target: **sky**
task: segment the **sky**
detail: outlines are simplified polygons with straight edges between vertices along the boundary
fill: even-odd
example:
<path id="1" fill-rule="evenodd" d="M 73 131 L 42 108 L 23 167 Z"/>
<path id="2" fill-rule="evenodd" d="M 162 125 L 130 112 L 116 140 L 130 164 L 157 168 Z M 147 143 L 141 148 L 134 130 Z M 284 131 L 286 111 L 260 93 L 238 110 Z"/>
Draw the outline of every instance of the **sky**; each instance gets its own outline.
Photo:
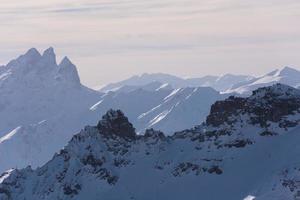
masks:
<path id="1" fill-rule="evenodd" d="M 41 51 L 51 46 L 55 48 L 58 60 L 67 55 L 78 68 L 82 83 L 88 86 L 93 87 L 127 78 L 135 74 L 163 72 L 185 77 L 198 77 L 206 75 L 221 75 L 226 73 L 260 75 L 275 69 L 288 66 L 300 69 L 300 0 L 152 0 L 28 0 L 24 1 L 16 0 L 1 0 L 0 11 L 0 45 L 0 64 L 5 64 L 10 60 L 23 53 L 33 46 Z"/>

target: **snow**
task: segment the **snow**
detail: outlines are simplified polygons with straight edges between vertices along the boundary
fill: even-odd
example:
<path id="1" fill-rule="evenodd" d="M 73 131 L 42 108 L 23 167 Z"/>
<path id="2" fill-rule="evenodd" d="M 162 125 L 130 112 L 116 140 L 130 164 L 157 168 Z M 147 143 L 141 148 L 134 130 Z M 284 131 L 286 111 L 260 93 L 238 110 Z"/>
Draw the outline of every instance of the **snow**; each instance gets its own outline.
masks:
<path id="1" fill-rule="evenodd" d="M 180 92 L 182 88 L 178 88 L 174 90 L 173 90 L 170 94 L 163 99 L 166 101 L 174 96 L 179 92 Z"/>
<path id="2" fill-rule="evenodd" d="M 166 84 L 163 84 L 158 88 L 155 90 L 157 91 L 167 87 L 168 86 L 170 85 L 168 83 L 164 83 Z"/>
<path id="3" fill-rule="evenodd" d="M 164 111 L 158 115 L 153 119 L 149 122 L 151 124 L 147 127 L 149 128 L 156 124 L 160 121 L 164 119 L 172 110 L 166 110 Z"/>
<path id="4" fill-rule="evenodd" d="M 9 170 L 8 170 L 1 175 L 0 176 L 0 184 L 7 178 L 8 178 L 13 171 L 15 169 L 11 169 Z"/>
<path id="5" fill-rule="evenodd" d="M 14 135 L 18 133 L 18 132 L 21 128 L 21 126 L 20 126 L 16 128 L 9 133 L 4 136 L 0 138 L 0 144 L 5 141 L 11 139 Z"/>
<path id="6" fill-rule="evenodd" d="M 276 74 L 275 76 L 265 76 L 250 84 L 251 85 L 266 84 L 274 82 L 279 82 L 281 79 L 281 77 Z"/>
<path id="7" fill-rule="evenodd" d="M 266 74 L 260 77 L 252 79 L 243 83 L 239 83 L 235 85 L 231 88 L 225 91 L 224 93 L 231 93 L 235 92 L 241 94 L 247 95 L 251 94 L 252 91 L 258 88 L 263 87 L 270 86 L 277 83 L 285 84 L 296 88 L 300 83 L 300 71 L 297 70 L 289 67 L 284 67 L 284 68 L 280 70 L 276 70 Z"/>
<path id="8" fill-rule="evenodd" d="M 99 101 L 91 107 L 90 108 L 91 111 L 95 111 L 99 105 L 104 101 L 102 100 Z"/>
<path id="9" fill-rule="evenodd" d="M 96 124 L 100 116 L 111 108 L 120 109 L 126 113 L 138 132 L 142 133 L 150 126 L 161 130 L 168 134 L 194 126 L 204 121 L 212 103 L 217 100 L 225 98 L 229 95 L 222 95 L 212 89 L 200 88 L 184 88 L 176 93 L 169 85 L 158 82 L 154 82 L 149 74 L 142 77 L 149 79 L 149 84 L 145 85 L 125 88 L 125 86 L 114 92 L 102 93 L 90 89 L 82 85 L 75 66 L 66 56 L 57 64 L 53 48 L 49 48 L 42 55 L 35 49 L 31 49 L 25 54 L 12 61 L 6 66 L 1 67 L 0 76 L 5 74 L 6 78 L 0 80 L 0 137 L 7 136 L 15 128 L 21 126 L 20 134 L 16 134 L 0 143 L 0 173 L 12 167 L 24 167 L 30 164 L 34 168 L 40 166 L 52 157 L 54 152 L 63 147 L 74 134 L 80 131 L 85 124 Z M 164 84 L 164 89 L 155 90 Z M 164 111 L 171 112 L 164 117 Z M 163 76 L 160 80 L 169 80 Z"/>
<path id="10" fill-rule="evenodd" d="M 0 188 L 7 182 L 6 188 L 10 191 L 13 199 L 40 199 L 41 195 L 45 199 L 94 199 L 100 196 L 104 199 L 142 199 L 146 200 L 163 199 L 171 199 L 175 200 L 184 199 L 194 200 L 203 199 L 217 200 L 221 199 L 244 200 L 256 199 L 269 200 L 279 197 L 282 199 L 291 200 L 293 196 L 290 192 L 279 189 L 272 191 L 270 185 L 281 187 L 275 176 L 287 167 L 292 167 L 299 164 L 299 135 L 300 127 L 286 129 L 278 127 L 277 123 L 270 124 L 280 135 L 269 137 L 259 135 L 263 128 L 248 123 L 249 115 L 242 116 L 233 116 L 239 119 L 232 127 L 225 124 L 224 127 L 212 127 L 200 126 L 183 133 L 164 138 L 159 139 L 154 136 L 149 138 L 141 137 L 133 141 L 128 141 L 120 137 L 112 137 L 102 136 L 95 127 L 87 126 L 69 142 L 65 148 L 42 167 L 32 171 L 28 168 L 18 171 L 14 171 L 0 184 Z M 202 134 L 204 129 L 212 131 L 221 128 L 232 128 L 231 134 L 221 136 L 216 139 L 207 138 L 203 141 L 194 140 L 193 138 Z M 249 139 L 255 142 L 242 148 L 217 147 L 218 145 L 227 144 L 237 139 Z M 206 171 L 202 171 L 201 167 L 209 169 L 213 166 L 219 166 L 222 170 L 221 174 L 210 173 Z M 75 190 L 77 183 L 80 187 L 74 195 L 65 194 L 63 188 L 69 186 Z M 117 177 L 115 183 L 109 183 L 107 177 Z M 83 163 L 88 157 L 96 160 L 88 164 Z M 299 113 L 288 117 L 299 119 Z M 122 161 L 123 164 L 114 165 L 116 161 Z M 101 173 L 104 169 L 107 173 L 104 177 Z M 193 168 L 181 168 L 178 166 L 189 166 Z M 18 183 L 18 187 L 14 187 L 13 183 Z M 47 192 L 50 188 L 52 192 Z"/>
<path id="11" fill-rule="evenodd" d="M 10 62 L 5 66 L 1 67 L 0 74 L 0 113 L 0 173 L 12 167 L 23 167 L 30 164 L 34 167 L 39 166 L 51 158 L 54 152 L 64 146 L 74 133 L 79 132 L 82 127 L 87 123 L 91 124 L 96 123 L 99 117 L 90 114 L 89 107 L 97 102 L 103 94 L 85 87 L 81 83 L 76 68 L 66 56 L 58 66 L 56 62 L 56 57 L 53 48 L 49 48 L 42 55 L 35 49 L 31 49 L 25 54 Z"/>
<path id="12" fill-rule="evenodd" d="M 188 100 L 193 94 L 193 93 L 197 92 L 198 88 L 195 88 L 192 92 L 192 93 L 188 95 L 185 99 Z"/>
<path id="13" fill-rule="evenodd" d="M 160 104 L 156 106 L 150 110 L 146 112 L 141 114 L 141 115 L 138 116 L 138 119 L 140 119 L 148 115 L 149 114 L 162 106 L 162 104 Z"/>
<path id="14" fill-rule="evenodd" d="M 236 75 L 228 74 L 221 76 L 206 76 L 198 78 L 182 78 L 175 76 L 167 74 L 158 73 L 154 74 L 146 74 L 138 75 L 134 76 L 122 81 L 114 83 L 109 84 L 101 88 L 99 91 L 103 92 L 116 91 L 116 88 L 119 89 L 122 87 L 130 86 L 141 87 L 154 82 L 159 82 L 161 85 L 153 90 L 158 90 L 168 88 L 173 88 L 173 89 L 189 87 L 211 87 L 218 91 L 223 92 L 229 89 L 234 85 L 240 83 L 254 79 L 250 76 Z"/>
<path id="15" fill-rule="evenodd" d="M 255 197 L 250 195 L 245 198 L 242 200 L 255 200 Z"/>
<path id="16" fill-rule="evenodd" d="M 66 56 L 58 66 L 53 48 L 49 48 L 42 55 L 35 49 L 31 49 L 24 55 L 12 61 L 6 66 L 1 67 L 0 76 L 0 175 L 0 199 L 5 199 L 2 187 L 8 181 L 11 186 L 17 179 L 18 187 L 11 187 L 13 199 L 95 199 L 100 196 L 104 199 L 142 199 L 146 200 L 163 199 L 206 199 L 269 200 L 278 198 L 291 200 L 296 193 L 285 188 L 280 181 L 287 178 L 300 182 L 299 165 L 300 140 L 299 113 L 286 116 L 282 119 L 297 122 L 298 126 L 282 128 L 278 122 L 268 122 L 268 130 L 279 134 L 275 136 L 260 136 L 266 129 L 249 123 L 251 116 L 246 113 L 231 117 L 235 123 L 231 125 L 223 124 L 217 128 L 201 124 L 209 112 L 211 104 L 230 95 L 220 93 L 211 88 L 195 87 L 186 87 L 187 82 L 191 85 L 200 85 L 200 79 L 180 79 L 164 75 L 155 75 L 157 82 L 153 82 L 153 75 L 147 74 L 133 78 L 130 83 L 139 82 L 134 86 L 122 84 L 118 90 L 103 94 L 81 85 L 76 68 Z M 163 130 L 169 137 L 160 138 L 155 134 L 148 138 L 140 136 L 134 141 L 129 141 L 116 137 L 104 137 L 93 127 L 87 127 L 77 134 L 86 124 L 97 124 L 101 114 L 111 108 L 121 108 L 136 127 L 137 132 L 143 133 L 147 127 Z M 299 86 L 298 72 L 290 68 L 284 68 L 270 73 L 257 79 L 238 77 L 240 86 L 231 91 L 247 92 L 256 87 L 282 82 Z M 267 93 L 272 93 L 271 97 L 279 99 L 300 98 L 300 91 L 286 85 L 277 84 L 270 87 L 260 89 L 249 99 L 261 103 Z M 203 83 L 227 87 L 233 82 L 230 74 L 219 77 L 207 77 Z M 73 197 L 65 195 L 63 188 L 69 185 L 73 191 L 77 183 L 81 185 L 80 191 Z M 95 163 L 104 163 L 96 169 L 90 164 L 84 164 L 83 160 L 91 154 L 98 159 Z M 253 142 L 242 148 L 225 146 L 237 140 L 249 140 Z M 231 133 L 209 137 L 203 133 L 212 133 L 228 128 Z M 219 175 L 206 171 L 217 164 L 224 172 Z M 22 168 L 31 164 L 33 169 L 14 170 L 4 171 L 13 167 Z M 107 178 L 118 177 L 116 184 L 109 184 Z M 195 128 L 173 134 L 175 132 L 195 126 Z M 61 153 L 55 153 L 65 145 Z M 184 166 L 182 172 L 179 166 Z M 58 177 L 63 178 L 59 182 Z M 111 118 L 117 117 L 112 114 Z"/>

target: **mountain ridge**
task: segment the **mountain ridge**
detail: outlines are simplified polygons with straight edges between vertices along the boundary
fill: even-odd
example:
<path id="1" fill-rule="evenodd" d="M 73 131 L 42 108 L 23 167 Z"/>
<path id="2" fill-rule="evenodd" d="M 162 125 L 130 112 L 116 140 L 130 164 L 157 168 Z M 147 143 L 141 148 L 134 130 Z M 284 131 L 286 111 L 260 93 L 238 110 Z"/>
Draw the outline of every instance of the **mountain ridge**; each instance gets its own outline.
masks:
<path id="1" fill-rule="evenodd" d="M 230 97 L 224 101 L 216 102 L 216 105 L 226 106 L 221 113 L 212 107 L 210 115 L 223 115 L 221 123 L 215 124 L 209 120 L 205 123 L 194 128 L 178 132 L 171 136 L 165 136 L 161 133 L 152 129 L 147 131 L 144 135 L 133 135 L 128 139 L 122 130 L 114 127 L 133 127 L 121 111 L 109 110 L 100 121 L 101 126 L 87 126 L 78 134 L 73 137 L 65 148 L 55 155 L 52 160 L 40 168 L 33 170 L 29 167 L 22 170 L 9 171 L 0 176 L 1 181 L 0 188 L 0 199 L 64 199 L 80 199 L 85 198 L 96 199 L 100 196 L 105 199 L 143 199 L 147 200 L 160 199 L 181 199 L 185 197 L 189 199 L 218 199 L 222 198 L 235 200 L 242 199 L 252 196 L 258 199 L 269 200 L 275 195 L 279 195 L 285 199 L 293 199 L 300 187 L 293 185 L 295 171 L 287 172 L 284 179 L 278 179 L 288 166 L 293 166 L 291 158 L 295 158 L 299 148 L 295 148 L 284 160 L 285 153 L 289 151 L 291 146 L 295 147 L 300 140 L 299 134 L 300 105 L 299 90 L 280 84 L 263 88 L 256 91 L 249 98 Z M 275 121 L 271 118 L 260 118 L 256 120 L 253 116 L 259 116 L 256 108 L 270 109 L 273 113 L 282 108 L 278 102 L 294 105 L 289 112 L 283 111 Z M 280 126 L 279 123 L 288 120 L 297 122 Z M 267 129 L 276 131 L 276 134 L 262 134 Z M 235 106 L 237 101 L 247 105 L 246 107 Z M 267 108 L 261 107 L 266 103 L 271 106 Z M 227 107 L 230 101 L 234 108 Z M 281 162 L 277 161 L 276 156 L 282 158 Z M 269 102 L 264 102 L 266 98 Z M 180 189 L 184 185 L 184 189 Z"/>

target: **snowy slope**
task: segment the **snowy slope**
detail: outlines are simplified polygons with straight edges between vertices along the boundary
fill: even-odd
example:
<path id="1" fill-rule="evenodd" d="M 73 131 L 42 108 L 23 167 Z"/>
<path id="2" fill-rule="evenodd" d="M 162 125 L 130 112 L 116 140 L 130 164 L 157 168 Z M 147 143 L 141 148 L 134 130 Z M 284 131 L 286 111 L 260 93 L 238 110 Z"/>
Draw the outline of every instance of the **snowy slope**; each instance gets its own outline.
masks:
<path id="1" fill-rule="evenodd" d="M 81 84 L 76 68 L 66 56 L 58 65 L 53 48 L 49 48 L 42 55 L 35 49 L 31 49 L 23 55 L 4 66 L 0 67 L 0 163 L 0 173 L 12 167 L 24 167 L 30 164 L 33 167 L 37 167 L 49 160 L 53 154 L 65 145 L 75 132 L 79 132 L 82 127 L 87 124 L 94 124 L 109 108 L 121 109 L 126 112 L 140 134 L 147 128 L 153 127 L 163 130 L 168 134 L 197 125 L 203 121 L 208 113 L 210 105 L 217 100 L 224 99 L 227 95 L 221 95 L 212 89 L 204 88 L 183 88 L 176 94 L 170 85 L 154 82 L 141 86 L 124 86 L 117 91 L 104 94 L 87 88 Z M 165 113 L 163 118 L 161 113 Z"/>
<path id="2" fill-rule="evenodd" d="M 35 49 L 31 49 L 25 54 L 10 62 L 5 66 L 0 67 L 0 135 L 0 171 L 13 167 L 23 167 L 29 164 L 36 166 L 45 162 L 59 149 L 65 145 L 75 132 L 80 130 L 86 123 L 93 123 L 96 121 L 89 118 L 89 107 L 95 103 L 100 98 L 102 94 L 87 88 L 81 84 L 76 68 L 66 56 L 58 65 L 56 62 L 56 57 L 52 48 L 48 48 L 42 55 Z"/>
<path id="3" fill-rule="evenodd" d="M 116 91 L 124 87 L 142 87 L 151 83 L 155 83 L 159 82 L 162 87 L 168 85 L 168 87 L 175 89 L 179 88 L 192 87 L 211 87 L 218 91 L 225 91 L 229 89 L 236 84 L 246 82 L 254 78 L 250 76 L 237 75 L 227 74 L 223 76 L 206 76 L 198 78 L 189 78 L 185 79 L 174 76 L 167 74 L 158 73 L 154 74 L 146 74 L 148 73 L 138 76 L 134 76 L 130 78 L 116 83 L 112 83 L 107 85 L 100 89 L 101 92 Z"/>
<path id="4" fill-rule="evenodd" d="M 199 124 L 204 121 L 209 111 L 210 106 L 217 100 L 225 99 L 225 98 L 230 95 L 226 94 L 223 95 L 211 88 L 188 88 L 170 89 L 165 87 L 154 90 L 151 90 L 149 85 L 153 86 L 153 83 L 152 83 L 144 87 L 129 91 L 129 90 L 124 91 L 108 92 L 101 100 L 91 107 L 92 112 L 104 114 L 109 108 L 120 109 L 125 112 L 130 120 L 135 126 L 138 133 L 142 133 L 149 128 L 153 128 L 160 130 L 169 135 L 176 131 L 182 130 Z"/>
<path id="5" fill-rule="evenodd" d="M 233 92 L 243 94 L 251 94 L 252 91 L 260 87 L 269 86 L 270 86 L 276 83 L 280 83 L 288 85 L 297 88 L 300 86 L 300 71 L 297 70 L 289 67 L 285 67 L 285 68 L 278 70 L 273 71 L 267 74 L 257 78 L 252 79 L 247 82 L 235 84 L 231 89 L 227 90 L 227 92 Z"/>
<path id="6" fill-rule="evenodd" d="M 0 199 L 100 199 L 142 199 L 146 200 L 181 199 L 208 199 L 213 200 L 226 199 L 235 200 L 252 199 L 256 197 L 263 200 L 282 199 L 293 200 L 300 188 L 298 184 L 299 163 L 300 121 L 300 91 L 284 85 L 276 85 L 256 90 L 250 98 L 231 97 L 223 101 L 218 101 L 213 105 L 205 123 L 194 128 L 179 132 L 167 137 L 160 132 L 152 130 L 146 131 L 145 135 L 135 135 L 133 127 L 121 111 L 109 110 L 96 127 L 87 126 L 79 134 L 75 135 L 65 148 L 42 167 L 32 171 L 30 167 L 20 170 L 9 171 L 0 176 Z"/>

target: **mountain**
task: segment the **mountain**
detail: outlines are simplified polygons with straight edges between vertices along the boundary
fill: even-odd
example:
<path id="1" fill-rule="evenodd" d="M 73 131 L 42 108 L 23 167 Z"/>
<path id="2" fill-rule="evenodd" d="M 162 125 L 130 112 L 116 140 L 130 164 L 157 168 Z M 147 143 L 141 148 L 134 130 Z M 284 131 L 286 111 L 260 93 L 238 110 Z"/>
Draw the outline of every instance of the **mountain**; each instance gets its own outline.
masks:
<path id="1" fill-rule="evenodd" d="M 225 91 L 229 89 L 234 85 L 239 83 L 243 83 L 252 79 L 253 77 L 249 76 L 237 75 L 227 74 L 223 76 L 217 77 L 219 76 L 207 76 L 199 78 L 189 78 L 185 79 L 174 76 L 167 74 L 160 73 L 150 74 L 145 73 L 139 76 L 134 76 L 128 79 L 115 83 L 109 84 L 100 89 L 101 92 L 117 91 L 125 87 L 142 87 L 151 83 L 160 83 L 161 87 L 167 87 L 175 89 L 189 87 L 211 87 L 218 91 Z"/>
<path id="2" fill-rule="evenodd" d="M 109 92 L 103 96 L 103 98 L 93 106 L 90 109 L 95 113 L 104 113 L 111 108 L 124 110 L 123 111 L 128 114 L 128 117 L 136 127 L 138 133 L 143 133 L 146 129 L 153 128 L 165 132 L 165 134 L 169 135 L 176 131 L 182 130 L 196 125 L 204 121 L 209 111 L 210 106 L 216 101 L 219 100 L 224 99 L 230 95 L 226 94 L 221 94 L 218 92 L 211 88 L 200 87 L 194 88 L 186 87 L 188 88 L 170 89 L 166 87 L 151 90 L 155 84 L 151 83 L 138 89 L 126 86 L 127 90 L 113 92 Z"/>
<path id="3" fill-rule="evenodd" d="M 270 87 L 266 87 L 255 90 L 249 98 L 231 97 L 213 104 L 205 123 L 190 129 L 175 133 L 171 136 L 166 136 L 161 132 L 150 129 L 143 135 L 137 135 L 127 117 L 119 110 L 109 110 L 102 118 L 96 126 L 87 126 L 78 134 L 71 139 L 68 145 L 43 166 L 35 170 L 28 167 L 21 170 L 9 170 L 0 176 L 0 200 L 9 199 L 15 200 L 22 199 L 112 199 L 142 199 L 146 200 L 163 199 L 209 199 L 213 200 L 226 199 L 236 200 L 247 199 L 259 199 L 263 200 L 280 199 L 290 200 L 299 198 L 300 188 L 299 184 L 300 100 L 300 91 L 285 85 L 278 84 Z"/>
<path id="4" fill-rule="evenodd" d="M 81 84 L 75 65 L 66 57 L 58 64 L 53 48 L 49 48 L 41 54 L 34 48 L 0 68 L 0 173 L 13 167 L 20 168 L 30 165 L 34 168 L 40 166 L 50 159 L 53 154 L 60 149 L 70 140 L 74 133 L 79 132 L 84 125 L 96 123 L 100 116 L 110 109 L 121 109 L 127 113 L 138 133 L 142 133 L 149 128 L 155 128 L 168 134 L 194 126 L 204 121 L 211 105 L 217 100 L 225 99 L 229 94 L 221 94 L 210 88 L 188 88 L 174 89 L 167 84 L 163 85 L 159 82 L 154 82 L 141 86 L 125 86 L 114 92 L 103 93 L 89 89 Z"/>
<path id="5" fill-rule="evenodd" d="M 226 74 L 222 76 L 205 76 L 200 78 L 196 78 L 186 79 L 187 84 L 191 86 L 194 86 L 211 87 L 218 91 L 222 92 L 227 90 L 231 88 L 235 85 L 237 84 L 241 84 L 248 81 L 253 79 L 255 77 L 250 76 L 240 75 Z"/>
<path id="6" fill-rule="evenodd" d="M 297 70 L 289 67 L 285 67 L 285 68 L 279 70 L 275 70 L 267 74 L 257 78 L 252 79 L 247 82 L 241 83 L 239 83 L 235 85 L 230 89 L 226 92 L 232 93 L 233 92 L 243 94 L 251 94 L 252 91 L 260 87 L 270 86 L 276 83 L 280 83 L 288 85 L 293 87 L 298 88 L 300 87 L 300 71 Z"/>
<path id="7" fill-rule="evenodd" d="M 103 94 L 92 90 L 82 85 L 79 78 L 76 68 L 66 56 L 58 65 L 53 48 L 49 48 L 41 55 L 34 47 L 25 54 L 10 62 L 5 66 L 0 67 L 0 153 L 0 171 L 13 167 L 23 167 L 28 165 L 37 166 L 45 162 L 50 159 L 54 152 L 63 147 L 73 135 L 74 133 L 79 131 L 81 127 L 88 123 L 94 123 L 97 121 L 89 117 L 89 107 L 99 100 Z"/>

